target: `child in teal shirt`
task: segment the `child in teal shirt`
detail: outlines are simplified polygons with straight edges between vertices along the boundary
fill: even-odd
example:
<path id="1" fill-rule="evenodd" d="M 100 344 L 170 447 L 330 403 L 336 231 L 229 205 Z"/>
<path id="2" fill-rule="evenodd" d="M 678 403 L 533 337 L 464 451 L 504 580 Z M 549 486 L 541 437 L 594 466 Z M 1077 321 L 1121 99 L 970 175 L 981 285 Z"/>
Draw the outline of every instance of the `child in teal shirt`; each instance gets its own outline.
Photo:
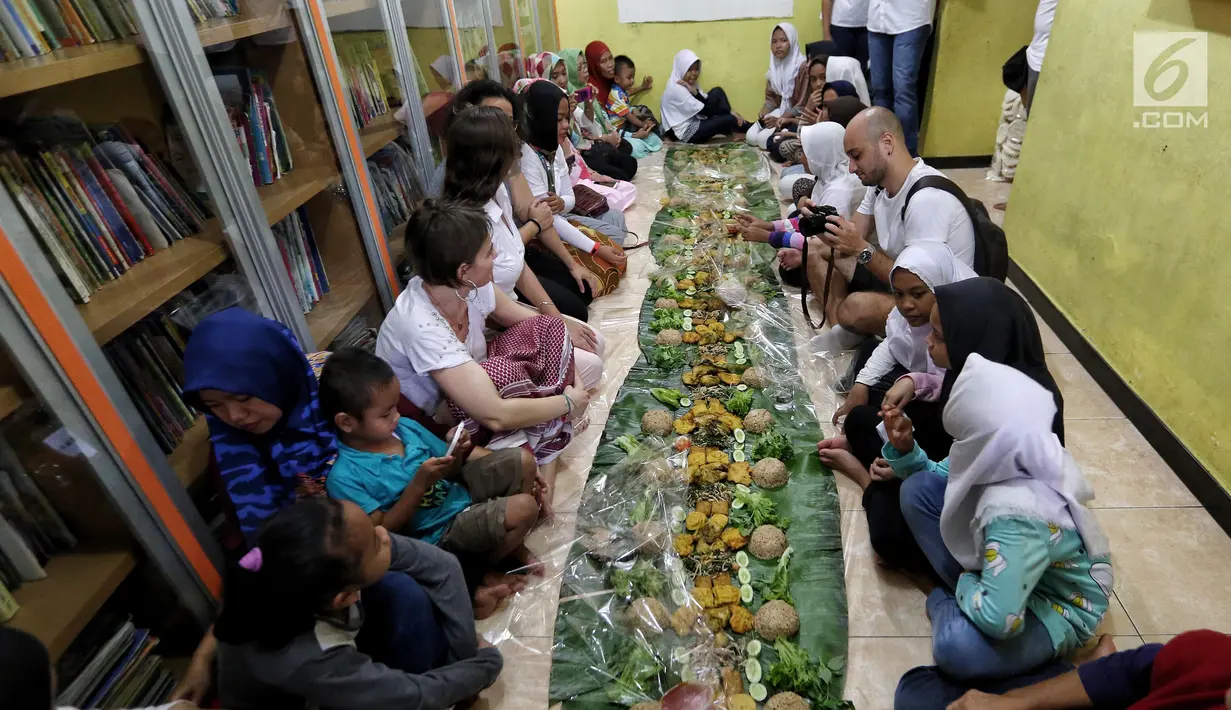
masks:
<path id="1" fill-rule="evenodd" d="M 1063 656 L 1087 643 L 1107 610 L 1113 582 L 1107 539 L 1084 504 L 1094 496 L 1076 465 L 1051 430 L 1056 408 L 1051 393 L 1017 370 L 971 354 L 956 382 L 944 411 L 944 427 L 956 438 L 948 459 L 933 463 L 914 441 L 909 420 L 897 409 L 885 412 L 886 443 L 882 453 L 897 475 L 908 480 L 902 491 L 903 511 L 914 535 L 939 575 L 953 590 L 934 588 L 929 595 L 928 608 L 933 627 L 933 651 L 936 663 L 947 675 L 964 680 L 992 679 L 1023 673 L 1053 658 Z M 934 525 L 939 506 L 939 529 Z"/>
<path id="2" fill-rule="evenodd" d="M 320 383 L 321 409 L 339 431 L 338 459 L 329 473 L 325 488 L 331 497 L 356 503 L 380 526 L 439 546 L 461 557 L 478 558 L 493 563 L 513 555 L 526 564 L 533 562 L 522 543 L 537 519 L 540 509 L 535 495 L 537 466 L 532 455 L 520 448 L 495 451 L 483 456 L 469 457 L 473 447 L 464 431 L 454 452 L 448 452 L 448 445 L 417 422 L 398 415 L 399 383 L 390 366 L 377 356 L 357 348 L 345 348 L 333 353 L 325 364 Z"/>

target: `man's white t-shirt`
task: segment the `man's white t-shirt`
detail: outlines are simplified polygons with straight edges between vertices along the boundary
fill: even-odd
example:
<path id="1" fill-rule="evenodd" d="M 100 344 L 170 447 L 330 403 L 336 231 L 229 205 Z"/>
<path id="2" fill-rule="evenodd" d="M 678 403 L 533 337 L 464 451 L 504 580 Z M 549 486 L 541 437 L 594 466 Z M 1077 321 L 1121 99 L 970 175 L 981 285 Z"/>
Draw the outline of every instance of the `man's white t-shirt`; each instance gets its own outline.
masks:
<path id="1" fill-rule="evenodd" d="M 436 412 L 442 399 L 440 389 L 430 375 L 433 371 L 450 369 L 472 361 L 480 362 L 487 359 L 487 346 L 484 336 L 484 324 L 496 306 L 495 287 L 490 283 L 470 294 L 468 309 L 470 322 L 466 342 L 461 342 L 425 292 L 421 277 L 416 276 L 408 284 L 383 322 L 377 339 L 376 354 L 389 363 L 399 381 L 402 393 L 430 416 Z"/>
<path id="2" fill-rule="evenodd" d="M 515 301 L 514 288 L 525 267 L 525 247 L 513 219 L 513 210 L 508 192 L 505 186 L 501 185 L 494 198 L 487 203 L 484 208 L 491 228 L 491 239 L 495 252 L 493 267 L 493 284 Z"/>
<path id="3" fill-rule="evenodd" d="M 904 248 L 909 245 L 929 241 L 944 242 L 962 263 L 973 267 L 975 251 L 974 229 L 970 217 L 959 200 L 948 193 L 938 189 L 923 189 L 912 198 L 905 221 L 902 220 L 902 207 L 912 185 L 924 176 L 944 174 L 926 164 L 918 157 L 901 189 L 891 198 L 887 191 L 876 187 L 869 187 L 858 210 L 862 214 L 873 216 L 879 249 L 895 261 Z"/>
<path id="4" fill-rule="evenodd" d="M 861 28 L 867 25 L 869 0 L 834 0 L 830 21 L 830 25 L 848 28 Z"/>
<path id="5" fill-rule="evenodd" d="M 1056 9 L 1059 0 L 1040 0 L 1037 8 L 1034 25 L 1034 33 L 1033 38 L 1027 49 L 1026 55 L 1028 67 L 1036 72 L 1041 72 L 1045 53 L 1049 39 Z"/>
<path id="6" fill-rule="evenodd" d="M 867 15 L 867 31 L 894 35 L 903 33 L 932 24 L 936 6 L 936 0 L 870 0 Z"/>

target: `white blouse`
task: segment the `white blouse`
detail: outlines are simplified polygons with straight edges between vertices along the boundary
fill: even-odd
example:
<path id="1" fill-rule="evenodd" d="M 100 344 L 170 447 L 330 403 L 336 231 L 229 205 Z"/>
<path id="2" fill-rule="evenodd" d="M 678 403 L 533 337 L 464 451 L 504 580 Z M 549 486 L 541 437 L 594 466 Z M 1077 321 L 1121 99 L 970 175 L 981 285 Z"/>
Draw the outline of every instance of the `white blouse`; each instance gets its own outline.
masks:
<path id="1" fill-rule="evenodd" d="M 521 170 L 525 176 L 531 191 L 535 197 L 544 197 L 551 191 L 564 200 L 565 206 L 564 212 L 571 212 L 575 205 L 575 198 L 566 159 L 562 150 L 557 150 L 552 164 L 554 181 L 549 181 L 548 174 L 539 153 L 530 144 L 523 144 L 520 165 Z"/>
<path id="2" fill-rule="evenodd" d="M 487 203 L 484 208 L 491 226 L 491 239 L 495 252 L 495 258 L 493 266 L 493 284 L 511 298 L 516 301 L 514 289 L 525 267 L 525 247 L 513 218 L 513 211 L 509 194 L 505 186 L 501 185 L 495 197 Z"/>
<path id="3" fill-rule="evenodd" d="M 383 322 L 378 335 L 376 354 L 389 363 L 398 379 L 402 393 L 430 416 L 436 412 L 441 401 L 441 391 L 431 376 L 432 372 L 454 368 L 471 361 L 480 362 L 487 359 L 487 346 L 484 336 L 484 324 L 496 306 L 495 287 L 488 284 L 471 293 L 468 300 L 469 328 L 465 343 L 461 342 L 427 295 L 421 277 L 416 276 L 408 284 Z"/>

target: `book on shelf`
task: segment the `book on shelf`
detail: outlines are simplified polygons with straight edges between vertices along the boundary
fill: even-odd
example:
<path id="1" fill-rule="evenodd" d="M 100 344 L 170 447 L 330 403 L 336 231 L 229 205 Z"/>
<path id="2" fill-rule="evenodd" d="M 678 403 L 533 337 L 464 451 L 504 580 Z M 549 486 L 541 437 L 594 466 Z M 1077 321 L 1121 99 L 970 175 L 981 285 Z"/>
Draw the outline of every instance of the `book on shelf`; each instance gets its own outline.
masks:
<path id="1" fill-rule="evenodd" d="M 137 628 L 129 616 L 104 612 L 95 617 L 70 645 L 57 664 L 60 693 L 57 698 L 57 705 L 87 708 L 107 708 L 146 707 L 163 703 L 174 687 L 166 681 L 173 676 L 162 666 L 161 657 L 151 653 L 160 641 L 147 629 Z"/>
<path id="2" fill-rule="evenodd" d="M 284 263 L 303 312 L 308 313 L 331 288 L 305 208 L 301 206 L 274 225 L 272 230 L 282 255 Z"/>
<path id="3" fill-rule="evenodd" d="M 287 136 L 275 103 L 272 88 L 263 72 L 244 67 L 214 67 L 212 73 L 241 151 L 248 160 L 255 186 L 272 184 L 294 168 Z"/>
<path id="4" fill-rule="evenodd" d="M 4 516 L 0 514 L 0 551 L 18 575 L 17 584 L 45 579 L 47 575 L 43 567 L 47 560 L 46 554 L 35 545 L 30 544 L 19 530 L 10 523 Z"/>
<path id="5" fill-rule="evenodd" d="M 194 22 L 199 24 L 206 21 L 238 16 L 238 0 L 185 0 L 189 10 L 193 16 Z"/>
<path id="6" fill-rule="evenodd" d="M 11 61 L 43 55 L 59 49 L 120 39 L 137 34 L 137 28 L 130 9 L 124 0 L 0 0 L 0 61 Z"/>
<path id="7" fill-rule="evenodd" d="M 368 158 L 367 163 L 372 180 L 376 201 L 380 210 L 383 227 L 387 233 L 408 220 L 413 206 L 422 200 L 423 194 L 416 176 L 412 153 L 399 138 L 381 148 Z"/>
<path id="8" fill-rule="evenodd" d="M 3 126 L 4 139 L 0 139 L 0 177 L 69 293 L 79 302 L 88 302 L 95 291 L 153 253 L 202 230 L 210 214 L 200 199 L 188 191 L 177 175 L 139 143 L 121 124 L 88 127 L 75 118 L 64 116 L 30 117 L 18 124 Z"/>
<path id="9" fill-rule="evenodd" d="M 332 342 L 331 347 L 335 349 L 343 347 L 358 347 L 374 354 L 378 333 L 377 329 L 370 326 L 366 318 L 361 314 L 353 317 Z"/>
<path id="10" fill-rule="evenodd" d="M 53 551 L 63 551 L 75 547 L 78 541 L 64 521 L 32 479 L 14 458 L 9 469 L 0 469 L 0 498 L 3 508 L 24 516 L 45 538 Z"/>
<path id="11" fill-rule="evenodd" d="M 103 347 L 104 351 L 141 415 L 165 453 L 171 454 L 195 421 L 197 413 L 185 402 L 180 384 L 183 380 L 183 335 L 175 331 L 177 327 L 162 313 L 154 312 Z"/>
<path id="12" fill-rule="evenodd" d="M 352 111 L 358 124 L 363 127 L 376 117 L 390 112 L 389 98 L 382 81 L 380 69 L 373 57 L 367 42 L 360 40 L 352 40 L 344 42 L 335 43 L 343 69 Z"/>

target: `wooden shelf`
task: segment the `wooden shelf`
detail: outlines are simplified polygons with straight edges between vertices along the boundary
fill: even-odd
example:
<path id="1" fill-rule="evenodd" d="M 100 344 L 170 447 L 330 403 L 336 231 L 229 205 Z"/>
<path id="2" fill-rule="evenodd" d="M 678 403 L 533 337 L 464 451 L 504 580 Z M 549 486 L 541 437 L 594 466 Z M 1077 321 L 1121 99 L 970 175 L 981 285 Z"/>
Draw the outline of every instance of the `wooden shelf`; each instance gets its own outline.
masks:
<path id="1" fill-rule="evenodd" d="M 144 50 L 139 46 L 137 36 L 124 39 L 56 50 L 46 55 L 0 63 L 0 98 L 19 94 L 140 64 L 145 61 Z"/>
<path id="2" fill-rule="evenodd" d="M 255 35 L 290 26 L 290 11 L 284 6 L 272 12 L 253 16 L 242 13 L 239 16 L 208 21 L 198 25 L 198 34 L 201 44 L 206 47 Z"/>
<path id="3" fill-rule="evenodd" d="M 305 317 L 317 349 L 326 349 L 351 320 L 375 294 L 370 275 L 366 273 L 368 267 L 365 260 L 358 258 L 348 268 L 340 269 L 335 273 L 327 268 L 331 289 L 313 309 Z"/>
<path id="4" fill-rule="evenodd" d="M 204 416 L 199 416 L 196 421 L 186 432 L 184 438 L 168 458 L 177 477 L 186 489 L 191 488 L 204 476 L 208 467 L 211 450 L 208 426 Z"/>
<path id="5" fill-rule="evenodd" d="M 25 584 L 12 595 L 20 607 L 10 624 L 35 636 L 47 646 L 53 663 L 57 660 L 135 566 L 134 556 L 126 551 L 78 551 L 54 556 L 44 568 L 48 575 L 46 579 Z"/>
<path id="6" fill-rule="evenodd" d="M 335 171 L 304 171 L 290 171 L 278 182 L 257 188 L 264 209 L 267 215 L 268 223 L 272 225 L 279 221 L 327 187 L 340 181 L 340 175 Z"/>
<path id="7" fill-rule="evenodd" d="M 390 259 L 396 271 L 398 265 L 401 261 L 405 253 L 405 234 L 407 223 L 403 222 L 392 230 L 388 235 L 387 240 L 387 246 Z"/>
<path id="8" fill-rule="evenodd" d="M 0 420 L 4 419 L 21 406 L 23 401 L 21 396 L 16 388 L 11 386 L 0 386 Z"/>
<path id="9" fill-rule="evenodd" d="M 394 109 L 388 112 L 378 116 L 360 130 L 361 139 L 365 157 L 369 157 L 383 147 L 398 138 L 402 133 L 401 129 L 402 124 L 394 118 Z"/>
<path id="10" fill-rule="evenodd" d="M 99 344 L 105 344 L 197 280 L 211 271 L 228 258 L 228 252 L 221 242 L 220 226 L 216 220 L 212 220 L 200 235 L 184 239 L 147 257 L 119 278 L 106 284 L 92 295 L 89 303 L 79 305 L 78 310 Z"/>

